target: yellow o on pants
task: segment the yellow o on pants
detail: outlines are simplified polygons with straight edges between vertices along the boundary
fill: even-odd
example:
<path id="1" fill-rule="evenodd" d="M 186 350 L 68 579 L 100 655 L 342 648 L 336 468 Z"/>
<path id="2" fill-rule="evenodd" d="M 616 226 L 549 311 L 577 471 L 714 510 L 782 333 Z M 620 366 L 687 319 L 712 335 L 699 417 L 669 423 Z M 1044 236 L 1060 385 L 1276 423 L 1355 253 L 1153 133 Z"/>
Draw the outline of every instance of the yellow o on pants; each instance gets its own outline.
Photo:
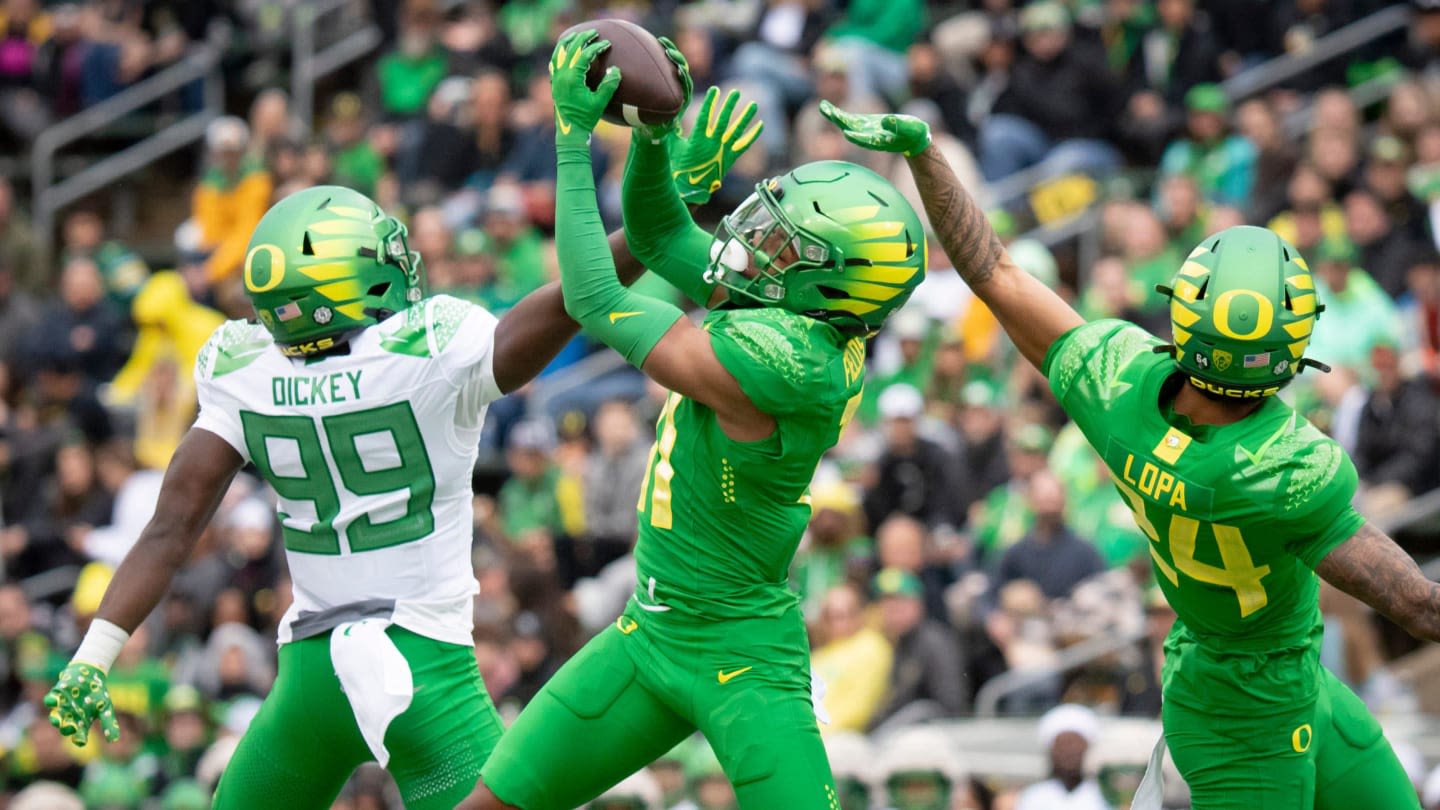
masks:
<path id="1" fill-rule="evenodd" d="M 1305 724 L 1296 728 L 1292 734 L 1292 749 L 1298 753 L 1303 753 L 1307 751 L 1313 741 L 1313 731 L 1310 724 Z"/>
<path id="2" fill-rule="evenodd" d="M 1238 340 L 1248 340 L 1267 334 L 1273 324 L 1274 311 L 1272 302 L 1257 292 L 1246 289 L 1226 290 L 1217 297 L 1214 306 L 1214 318 L 1215 326 L 1224 336 Z M 1231 302 L 1237 296 L 1248 296 L 1257 303 L 1256 325 L 1247 333 L 1237 333 L 1231 328 L 1229 318 Z"/>

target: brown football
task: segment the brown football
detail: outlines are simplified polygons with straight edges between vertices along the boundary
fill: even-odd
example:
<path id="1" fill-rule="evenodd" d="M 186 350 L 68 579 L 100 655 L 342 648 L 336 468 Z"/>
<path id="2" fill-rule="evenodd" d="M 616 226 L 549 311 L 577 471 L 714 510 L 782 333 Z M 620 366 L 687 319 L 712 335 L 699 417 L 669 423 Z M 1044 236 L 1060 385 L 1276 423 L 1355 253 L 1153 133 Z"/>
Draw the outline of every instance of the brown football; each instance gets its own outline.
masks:
<path id="1" fill-rule="evenodd" d="M 666 123 L 678 114 L 684 101 L 683 89 L 677 67 L 667 58 L 663 47 L 656 37 L 639 25 L 619 19 L 597 19 L 575 25 L 563 32 L 562 37 L 576 31 L 596 29 L 599 38 L 610 42 L 610 47 L 597 57 L 587 75 L 587 84 L 594 90 L 610 65 L 618 66 L 621 72 L 621 82 L 604 115 L 605 120 L 623 126 Z"/>

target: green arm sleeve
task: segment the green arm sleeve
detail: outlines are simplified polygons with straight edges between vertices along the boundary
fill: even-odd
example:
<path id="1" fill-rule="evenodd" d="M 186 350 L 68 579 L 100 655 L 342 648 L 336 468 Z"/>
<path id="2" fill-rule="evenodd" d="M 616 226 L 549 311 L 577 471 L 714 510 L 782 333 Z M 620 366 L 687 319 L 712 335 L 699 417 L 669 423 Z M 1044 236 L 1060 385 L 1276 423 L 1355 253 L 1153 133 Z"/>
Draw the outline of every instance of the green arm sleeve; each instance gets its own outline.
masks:
<path id="1" fill-rule="evenodd" d="M 680 290 L 685 296 L 702 308 L 707 304 L 714 288 L 703 279 L 714 237 L 695 224 L 675 187 L 671 172 L 667 141 L 651 143 L 633 134 L 622 189 L 622 209 L 627 241 L 633 254 L 650 269 Z"/>
<path id="2" fill-rule="evenodd" d="M 588 145 L 557 147 L 556 240 L 566 312 L 591 335 L 617 350 L 634 366 L 641 367 L 657 343 L 683 313 L 674 305 L 630 291 L 619 283 L 598 208 Z"/>

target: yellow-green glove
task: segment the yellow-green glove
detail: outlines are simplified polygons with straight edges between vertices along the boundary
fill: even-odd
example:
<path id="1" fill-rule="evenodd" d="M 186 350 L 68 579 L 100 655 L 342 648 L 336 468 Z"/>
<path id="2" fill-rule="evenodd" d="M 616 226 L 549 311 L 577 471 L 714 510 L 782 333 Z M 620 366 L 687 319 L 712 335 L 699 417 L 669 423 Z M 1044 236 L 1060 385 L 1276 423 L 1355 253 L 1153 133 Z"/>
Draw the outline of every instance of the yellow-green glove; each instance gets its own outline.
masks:
<path id="1" fill-rule="evenodd" d="M 72 661 L 62 671 L 55 686 L 45 695 L 44 702 L 50 709 L 49 721 L 65 736 L 73 736 L 76 745 L 84 746 L 87 742 L 91 724 L 98 718 L 106 741 L 115 742 L 120 739 L 120 729 L 106 685 L 106 674 L 96 666 Z"/>
<path id="2" fill-rule="evenodd" d="M 586 75 L 595 58 L 611 46 L 607 40 L 598 39 L 594 28 L 570 34 L 559 41 L 554 49 L 549 66 L 557 129 L 557 146 L 586 146 L 591 133 L 600 120 L 621 79 L 619 67 L 610 66 L 596 89 L 591 91 L 586 82 Z"/>
<path id="3" fill-rule="evenodd" d="M 890 114 L 853 114 L 847 113 L 827 101 L 822 100 L 819 107 L 821 114 L 838 126 L 846 139 L 862 148 L 878 151 L 900 153 L 908 157 L 916 155 L 925 150 L 931 143 L 930 127 L 923 121 L 913 116 Z"/>
<path id="4" fill-rule="evenodd" d="M 711 87 L 704 98 L 695 126 L 687 137 L 676 134 L 676 141 L 671 148 L 672 175 L 681 198 L 688 204 L 705 204 L 721 186 L 724 177 L 734 163 L 756 140 L 763 130 L 763 121 L 753 121 L 758 110 L 754 102 L 747 103 L 738 116 L 733 116 L 741 94 L 732 89 L 717 110 L 718 88 Z"/>

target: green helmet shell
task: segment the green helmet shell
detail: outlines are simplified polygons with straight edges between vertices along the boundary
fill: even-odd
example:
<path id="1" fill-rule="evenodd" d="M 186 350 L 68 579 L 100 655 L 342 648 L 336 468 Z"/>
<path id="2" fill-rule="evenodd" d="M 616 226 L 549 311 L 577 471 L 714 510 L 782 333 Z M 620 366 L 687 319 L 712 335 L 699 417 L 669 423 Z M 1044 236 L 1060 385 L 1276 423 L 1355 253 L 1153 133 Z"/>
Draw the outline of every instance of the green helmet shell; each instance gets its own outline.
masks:
<path id="1" fill-rule="evenodd" d="M 1159 286 L 1157 290 L 1171 299 L 1170 313 L 1174 344 L 1171 348 L 1177 365 L 1196 387 L 1229 398 L 1252 399 L 1274 395 L 1307 365 L 1329 369 L 1303 356 L 1323 305 L 1318 305 L 1312 274 L 1298 250 L 1270 230 L 1251 226 L 1234 226 L 1206 239 L 1192 251 L 1169 287 Z"/>
<path id="2" fill-rule="evenodd" d="M 374 201 L 353 190 L 336 186 L 317 186 L 294 193 L 274 205 L 257 225 L 248 247 L 243 270 L 244 287 L 258 317 L 287 356 L 307 356 L 340 345 L 350 335 L 421 299 L 421 257 L 409 250 L 406 226 L 384 213 Z"/>
<path id="3" fill-rule="evenodd" d="M 903 306 L 923 278 L 928 260 L 924 227 L 914 209 L 892 184 L 869 169 L 844 161 L 820 161 L 802 165 L 786 174 L 757 183 L 755 193 L 722 221 L 716 233 L 707 279 L 728 289 L 730 303 L 743 306 L 774 306 L 821 320 L 848 334 L 870 334 L 879 329 L 889 314 Z M 747 276 L 751 266 L 759 271 Z"/>

